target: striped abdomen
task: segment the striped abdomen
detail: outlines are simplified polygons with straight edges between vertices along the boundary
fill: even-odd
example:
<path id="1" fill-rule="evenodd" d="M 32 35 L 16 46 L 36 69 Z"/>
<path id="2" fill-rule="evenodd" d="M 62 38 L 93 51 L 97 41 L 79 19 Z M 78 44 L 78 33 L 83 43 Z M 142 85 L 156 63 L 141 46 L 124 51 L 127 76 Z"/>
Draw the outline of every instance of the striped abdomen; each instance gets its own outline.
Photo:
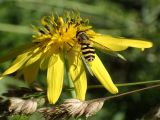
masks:
<path id="1" fill-rule="evenodd" d="M 82 54 L 86 60 L 90 62 L 94 60 L 95 58 L 95 50 L 92 45 L 88 43 L 83 43 L 82 41 L 81 46 L 81 48 Z"/>

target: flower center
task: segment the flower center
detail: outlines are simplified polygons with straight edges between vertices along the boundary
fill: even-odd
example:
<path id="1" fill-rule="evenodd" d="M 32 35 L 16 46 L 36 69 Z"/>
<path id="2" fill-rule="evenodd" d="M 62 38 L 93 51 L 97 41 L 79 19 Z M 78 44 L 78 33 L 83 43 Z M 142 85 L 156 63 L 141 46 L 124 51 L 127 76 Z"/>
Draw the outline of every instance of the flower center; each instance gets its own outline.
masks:
<path id="1" fill-rule="evenodd" d="M 36 31 L 37 35 L 34 35 L 33 38 L 34 38 L 33 42 L 39 43 L 45 47 L 49 47 L 47 46 L 58 48 L 66 48 L 64 49 L 68 50 L 72 47 L 75 46 L 78 41 L 76 37 L 76 33 L 79 31 L 85 31 L 89 29 L 90 29 L 90 27 L 86 25 L 86 24 L 80 17 L 76 17 L 63 19 L 62 17 L 57 17 L 59 18 L 55 21 L 53 16 L 48 16 L 50 17 L 45 17 L 41 19 L 41 21 L 42 27 L 41 27 L 36 28 Z"/>

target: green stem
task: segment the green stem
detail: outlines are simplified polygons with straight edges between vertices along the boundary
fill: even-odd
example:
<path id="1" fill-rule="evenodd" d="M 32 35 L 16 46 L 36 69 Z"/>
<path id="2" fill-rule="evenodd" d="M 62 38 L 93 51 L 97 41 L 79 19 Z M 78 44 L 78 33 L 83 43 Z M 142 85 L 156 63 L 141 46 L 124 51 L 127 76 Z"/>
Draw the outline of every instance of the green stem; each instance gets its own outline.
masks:
<path id="1" fill-rule="evenodd" d="M 64 61 L 66 62 L 64 62 L 66 69 L 66 74 L 68 81 L 68 87 L 70 88 L 74 88 L 71 90 L 70 91 L 72 98 L 76 98 L 76 95 L 74 87 L 73 82 L 70 76 L 69 72 L 69 68 L 67 63 L 68 63 L 67 59 L 68 61 L 66 54 L 67 56 L 67 50 L 65 49 L 63 50 L 64 54 Z"/>
<path id="2" fill-rule="evenodd" d="M 152 80 L 150 81 L 137 82 L 129 83 L 115 84 L 117 87 L 122 87 L 129 86 L 142 85 L 156 83 L 160 83 L 160 80 Z M 90 85 L 89 84 L 88 89 L 103 88 L 105 87 L 102 85 Z M 66 90 L 71 91 L 73 91 L 74 87 L 72 86 L 73 87 L 66 88 Z"/>
<path id="3" fill-rule="evenodd" d="M 74 88 L 74 86 L 69 74 L 68 72 L 68 81 L 69 85 L 68 83 L 69 87 L 70 88 Z M 76 94 L 74 89 L 70 91 L 72 97 L 75 98 L 76 98 Z"/>
<path id="4" fill-rule="evenodd" d="M 69 86 L 69 88 L 74 88 L 74 86 L 69 74 L 68 72 L 68 74 Z M 75 89 L 74 89 L 70 91 L 72 98 L 76 98 L 76 96 Z M 81 120 L 81 118 L 76 119 L 79 120 Z"/>
<path id="5" fill-rule="evenodd" d="M 115 84 L 117 87 L 121 87 L 130 86 L 141 85 L 155 83 L 159 83 L 160 81 L 160 80 L 153 80 L 149 81 L 137 82 L 129 83 Z M 92 85 L 88 86 L 88 89 L 101 88 L 103 88 L 103 85 Z"/>
<path id="6" fill-rule="evenodd" d="M 112 99 L 123 96 L 128 95 L 130 94 L 139 92 L 144 91 L 150 89 L 156 88 L 160 87 L 160 84 L 156 84 L 158 85 L 154 85 L 143 88 L 138 89 L 127 92 L 121 93 L 120 94 L 107 97 L 99 98 L 94 100 L 104 100 L 104 101 Z"/>
<path id="7" fill-rule="evenodd" d="M 68 80 L 68 87 L 70 88 L 74 88 L 71 90 L 70 91 L 72 98 L 76 98 L 76 92 L 75 91 L 73 82 L 69 73 L 69 68 L 67 62 L 68 64 L 67 57 L 66 55 L 67 55 L 65 48 L 63 52 L 66 53 L 64 54 L 65 56 L 64 55 L 65 62 L 66 63 L 64 63 L 66 67 L 66 71 Z M 77 120 L 81 120 L 79 117 Z"/>

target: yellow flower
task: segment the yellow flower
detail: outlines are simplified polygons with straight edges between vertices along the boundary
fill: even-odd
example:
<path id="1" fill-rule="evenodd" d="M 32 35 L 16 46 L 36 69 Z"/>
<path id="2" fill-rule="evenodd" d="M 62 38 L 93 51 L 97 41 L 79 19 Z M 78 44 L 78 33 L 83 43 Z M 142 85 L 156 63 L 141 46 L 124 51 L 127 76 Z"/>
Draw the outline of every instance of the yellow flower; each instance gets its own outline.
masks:
<path id="1" fill-rule="evenodd" d="M 38 73 L 39 69 L 43 70 L 47 70 L 47 93 L 48 99 L 50 103 L 55 103 L 58 99 L 62 91 L 63 81 L 64 76 L 65 62 L 67 61 L 68 71 L 74 84 L 75 89 L 76 93 L 78 99 L 84 100 L 86 92 L 87 86 L 87 82 L 85 70 L 85 65 L 91 73 L 100 81 L 107 90 L 114 94 L 118 93 L 118 89 L 113 83 L 109 74 L 103 65 L 101 61 L 94 51 L 94 48 L 100 49 L 109 53 L 119 56 L 120 55 L 114 51 L 121 51 L 126 49 L 129 47 L 133 47 L 143 49 L 153 47 L 151 42 L 136 40 L 131 40 L 123 38 L 115 38 L 111 36 L 99 34 L 93 31 L 91 26 L 89 26 L 87 20 L 82 19 L 79 15 L 68 14 L 67 18 L 58 17 L 57 19 L 52 15 L 47 17 L 43 17 L 41 21 L 42 27 L 34 27 L 37 34 L 33 35 L 33 44 L 28 47 L 27 49 L 22 52 L 16 53 L 19 54 L 12 64 L 2 75 L 3 76 L 10 74 L 17 71 L 22 71 L 25 79 L 27 82 L 31 83 L 35 80 Z"/>

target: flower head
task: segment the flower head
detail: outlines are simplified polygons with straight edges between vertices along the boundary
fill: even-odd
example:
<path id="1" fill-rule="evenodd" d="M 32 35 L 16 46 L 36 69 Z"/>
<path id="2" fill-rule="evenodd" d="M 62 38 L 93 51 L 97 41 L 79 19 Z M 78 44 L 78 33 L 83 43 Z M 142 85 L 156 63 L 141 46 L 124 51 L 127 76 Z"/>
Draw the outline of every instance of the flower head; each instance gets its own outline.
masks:
<path id="1" fill-rule="evenodd" d="M 74 84 L 75 89 L 76 93 L 78 99 L 84 100 L 86 92 L 87 86 L 87 82 L 85 70 L 85 64 L 89 70 L 100 81 L 107 90 L 114 94 L 118 92 L 117 88 L 112 81 L 110 76 L 99 58 L 96 54 L 94 48 L 100 49 L 107 52 L 112 53 L 115 55 L 120 56 L 115 51 L 121 51 L 126 49 L 129 47 L 134 47 L 142 49 L 153 47 L 151 42 L 136 40 L 131 40 L 123 38 L 115 38 L 111 36 L 102 35 L 93 31 L 91 26 L 89 26 L 87 20 L 83 19 L 77 14 L 69 14 L 64 18 L 60 17 L 56 18 L 52 15 L 47 17 L 43 17 L 41 20 L 42 27 L 34 27 L 37 34 L 33 35 L 33 44 L 27 49 L 17 56 L 17 57 L 12 64 L 2 75 L 3 76 L 10 74 L 16 71 L 22 71 L 24 76 L 25 80 L 30 83 L 34 81 L 38 73 L 39 69 L 43 70 L 47 70 L 47 93 L 48 99 L 50 103 L 55 103 L 58 99 L 62 91 L 64 72 L 65 59 L 67 60 L 67 64 L 69 73 Z"/>

